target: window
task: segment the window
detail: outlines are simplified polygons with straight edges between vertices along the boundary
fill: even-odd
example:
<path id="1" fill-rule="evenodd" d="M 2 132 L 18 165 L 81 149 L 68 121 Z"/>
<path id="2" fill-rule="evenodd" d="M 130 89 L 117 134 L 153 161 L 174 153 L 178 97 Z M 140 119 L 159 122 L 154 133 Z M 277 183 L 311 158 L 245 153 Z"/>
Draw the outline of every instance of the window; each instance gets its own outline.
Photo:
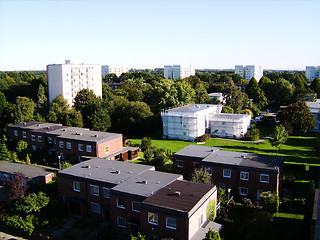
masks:
<path id="1" fill-rule="evenodd" d="M 227 178 L 231 178 L 231 170 L 229 169 L 223 169 L 223 177 Z"/>
<path id="2" fill-rule="evenodd" d="M 106 146 L 105 149 L 105 153 L 108 154 L 109 152 L 110 151 L 108 146 Z"/>
<path id="3" fill-rule="evenodd" d="M 120 227 L 126 228 L 126 219 L 122 217 L 117 217 L 117 225 Z"/>
<path id="4" fill-rule="evenodd" d="M 52 137 L 48 137 L 47 139 L 49 144 L 52 144 Z"/>
<path id="5" fill-rule="evenodd" d="M 183 168 L 183 161 L 181 160 L 176 160 L 177 164 L 178 169 L 179 168 Z"/>
<path id="6" fill-rule="evenodd" d="M 80 192 L 80 183 L 78 182 L 73 182 L 73 190 L 77 192 Z"/>
<path id="7" fill-rule="evenodd" d="M 22 132 L 22 137 L 25 138 L 27 137 L 27 135 L 25 131 Z"/>
<path id="8" fill-rule="evenodd" d="M 71 149 L 71 147 L 72 147 L 70 142 L 67 142 L 66 145 L 67 149 Z"/>
<path id="9" fill-rule="evenodd" d="M 203 214 L 201 214 L 201 216 L 199 218 L 199 227 L 201 227 L 203 223 Z"/>
<path id="10" fill-rule="evenodd" d="M 110 188 L 107 188 L 103 187 L 103 197 L 106 198 L 110 198 Z"/>
<path id="11" fill-rule="evenodd" d="M 176 229 L 176 218 L 166 217 L 166 227 L 172 229 Z"/>
<path id="12" fill-rule="evenodd" d="M 64 142 L 63 141 L 59 141 L 59 146 L 60 148 L 64 148 Z"/>
<path id="13" fill-rule="evenodd" d="M 240 174 L 240 179 L 243 180 L 247 180 L 248 182 L 249 178 L 249 172 L 247 172 L 241 171 Z"/>
<path id="14" fill-rule="evenodd" d="M 100 205 L 97 203 L 91 202 L 91 211 L 95 213 L 100 213 Z"/>
<path id="15" fill-rule="evenodd" d="M 95 185 L 91 185 L 90 183 L 90 194 L 95 196 L 99 196 L 99 187 Z"/>
<path id="16" fill-rule="evenodd" d="M 91 152 L 92 150 L 91 145 L 86 145 L 86 150 L 87 152 Z"/>
<path id="17" fill-rule="evenodd" d="M 84 144 L 78 144 L 78 149 L 79 151 L 83 151 L 84 150 L 83 145 Z"/>
<path id="18" fill-rule="evenodd" d="M 117 207 L 120 208 L 125 209 L 125 199 L 119 198 L 117 198 Z"/>
<path id="19" fill-rule="evenodd" d="M 212 168 L 210 167 L 205 167 L 205 172 L 207 172 L 211 177 L 212 175 Z"/>
<path id="20" fill-rule="evenodd" d="M 239 194 L 243 196 L 247 196 L 248 194 L 248 188 L 246 188 L 240 187 L 239 190 Z"/>
<path id="21" fill-rule="evenodd" d="M 34 141 L 36 140 L 35 135 L 31 135 L 31 140 Z"/>
<path id="22" fill-rule="evenodd" d="M 267 183 L 269 183 L 269 174 L 260 174 L 260 182 Z"/>
<path id="23" fill-rule="evenodd" d="M 132 211 L 136 212 L 140 212 L 140 202 L 134 201 L 132 201 Z"/>
<path id="24" fill-rule="evenodd" d="M 42 142 L 42 136 L 38 136 L 38 142 Z"/>
<path id="25" fill-rule="evenodd" d="M 18 130 L 14 130 L 14 136 L 16 136 L 17 138 L 18 134 Z"/>
<path id="26" fill-rule="evenodd" d="M 36 151 L 37 147 L 34 145 L 32 145 L 32 150 L 35 151 Z"/>
<path id="27" fill-rule="evenodd" d="M 148 223 L 155 225 L 158 225 L 158 214 L 152 213 L 153 212 L 148 212 Z"/>

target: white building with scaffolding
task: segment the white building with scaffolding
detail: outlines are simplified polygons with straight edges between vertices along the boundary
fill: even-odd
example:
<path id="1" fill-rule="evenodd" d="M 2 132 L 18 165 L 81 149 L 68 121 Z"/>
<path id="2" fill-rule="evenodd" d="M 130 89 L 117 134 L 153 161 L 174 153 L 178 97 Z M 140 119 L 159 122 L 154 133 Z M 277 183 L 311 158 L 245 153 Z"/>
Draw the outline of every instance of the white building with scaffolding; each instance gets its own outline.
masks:
<path id="1" fill-rule="evenodd" d="M 163 123 L 163 138 L 174 139 L 178 139 L 191 141 L 195 141 L 199 137 L 203 136 L 205 133 L 209 133 L 214 136 L 233 138 L 240 138 L 244 136 L 250 126 L 251 115 L 237 114 L 221 114 L 222 105 L 203 104 L 190 104 L 188 105 L 162 110 L 161 115 Z"/>

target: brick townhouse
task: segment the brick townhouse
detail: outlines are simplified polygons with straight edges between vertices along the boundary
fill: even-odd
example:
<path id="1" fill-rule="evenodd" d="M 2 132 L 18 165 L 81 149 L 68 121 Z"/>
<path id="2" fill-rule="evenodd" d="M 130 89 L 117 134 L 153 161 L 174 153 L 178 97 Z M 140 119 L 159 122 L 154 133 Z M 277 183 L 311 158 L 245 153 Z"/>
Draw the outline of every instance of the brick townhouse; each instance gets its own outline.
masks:
<path id="1" fill-rule="evenodd" d="M 155 171 L 155 168 L 151 166 L 108 160 L 97 158 L 92 159 L 72 166 L 57 173 L 58 193 L 67 203 L 68 207 L 70 213 L 77 213 L 83 215 L 89 214 L 104 219 L 110 219 L 113 231 L 128 235 L 137 233 L 138 231 L 148 235 L 150 239 L 159 239 L 163 237 L 169 237 L 173 239 L 190 239 L 198 234 L 204 237 L 205 232 L 210 227 L 220 231 L 221 225 L 207 221 L 206 210 L 209 202 L 217 199 L 217 194 L 215 186 L 187 182 L 182 180 L 182 176 L 178 174 L 173 174 Z M 200 216 L 202 221 L 198 223 Z M 163 203 L 159 205 L 159 201 Z"/>
<path id="2" fill-rule="evenodd" d="M 259 199 L 260 194 L 265 191 L 275 192 L 279 195 L 282 176 L 283 162 L 283 157 L 240 152 L 224 151 L 219 148 L 193 145 L 189 145 L 173 155 L 173 168 L 175 173 L 182 174 L 186 179 L 190 179 L 191 176 L 195 169 L 203 168 L 211 176 L 213 184 L 226 188 L 231 188 L 234 194 L 242 196 L 246 196 Z"/>
<path id="3" fill-rule="evenodd" d="M 33 150 L 44 149 L 57 156 L 61 156 L 62 159 L 66 159 L 73 163 L 79 162 L 82 156 L 87 156 L 105 158 L 116 160 L 121 160 L 125 161 L 134 159 L 138 157 L 138 149 L 131 147 L 123 147 L 123 138 L 121 134 L 105 132 L 91 131 L 89 129 L 63 126 L 61 124 L 34 122 L 29 122 L 25 123 L 22 123 L 11 125 L 7 127 L 7 136 L 9 140 L 16 141 L 22 140 L 26 141 Z"/>

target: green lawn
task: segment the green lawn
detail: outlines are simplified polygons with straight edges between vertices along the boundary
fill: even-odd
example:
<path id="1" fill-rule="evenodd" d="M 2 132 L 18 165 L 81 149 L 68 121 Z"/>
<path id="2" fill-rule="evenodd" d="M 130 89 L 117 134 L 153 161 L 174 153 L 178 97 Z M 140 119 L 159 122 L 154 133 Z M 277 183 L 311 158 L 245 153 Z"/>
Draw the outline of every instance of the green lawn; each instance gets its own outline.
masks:
<path id="1" fill-rule="evenodd" d="M 304 215 L 297 214 L 283 213 L 276 213 L 275 212 L 274 217 L 281 218 L 296 219 L 303 220 L 304 216 Z"/>
<path id="2" fill-rule="evenodd" d="M 280 156 L 285 156 L 285 163 L 292 164 L 300 164 L 314 166 L 320 166 L 320 159 L 317 155 L 315 149 L 317 142 L 317 137 L 312 137 L 290 136 L 286 144 L 282 146 L 278 154 Z M 205 146 L 220 147 L 224 150 L 231 151 L 248 152 L 271 155 L 276 155 L 276 151 L 275 147 L 272 147 L 270 141 L 266 140 L 260 143 L 254 143 L 237 141 L 231 140 L 217 139 L 211 138 L 204 144 Z M 173 152 L 176 152 L 187 146 L 191 144 L 197 144 L 197 143 L 185 141 L 175 140 L 152 140 L 152 144 L 159 148 L 169 149 Z M 131 139 L 132 144 L 141 144 L 141 139 Z"/>

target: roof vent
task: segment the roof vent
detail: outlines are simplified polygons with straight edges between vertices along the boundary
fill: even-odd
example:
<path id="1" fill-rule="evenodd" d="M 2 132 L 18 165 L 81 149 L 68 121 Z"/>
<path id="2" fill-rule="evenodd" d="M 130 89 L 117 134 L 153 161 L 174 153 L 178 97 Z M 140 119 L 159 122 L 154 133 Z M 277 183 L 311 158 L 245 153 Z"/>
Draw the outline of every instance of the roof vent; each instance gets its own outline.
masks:
<path id="1" fill-rule="evenodd" d="M 23 124 L 24 125 L 26 125 L 25 121 Z"/>
<path id="2" fill-rule="evenodd" d="M 66 129 L 62 129 L 62 131 L 66 131 Z"/>
<path id="3" fill-rule="evenodd" d="M 95 137 L 98 137 L 100 135 L 96 134 L 95 133 Z"/>
<path id="4" fill-rule="evenodd" d="M 120 174 L 120 170 L 117 170 L 112 173 L 116 174 Z"/>
<path id="5" fill-rule="evenodd" d="M 84 166 L 81 167 L 83 168 L 90 168 L 92 166 L 88 165 L 84 165 Z"/>
<path id="6" fill-rule="evenodd" d="M 82 135 L 82 133 L 77 132 L 76 135 Z"/>
<path id="7" fill-rule="evenodd" d="M 175 191 L 174 194 L 176 196 L 180 196 L 181 194 L 181 192 L 179 191 Z"/>
<path id="8" fill-rule="evenodd" d="M 147 184 L 147 180 L 142 180 L 142 184 Z"/>
<path id="9" fill-rule="evenodd" d="M 42 125 L 38 124 L 36 125 L 39 127 Z"/>
<path id="10" fill-rule="evenodd" d="M 100 168 L 100 166 L 97 166 L 97 168 Z"/>

